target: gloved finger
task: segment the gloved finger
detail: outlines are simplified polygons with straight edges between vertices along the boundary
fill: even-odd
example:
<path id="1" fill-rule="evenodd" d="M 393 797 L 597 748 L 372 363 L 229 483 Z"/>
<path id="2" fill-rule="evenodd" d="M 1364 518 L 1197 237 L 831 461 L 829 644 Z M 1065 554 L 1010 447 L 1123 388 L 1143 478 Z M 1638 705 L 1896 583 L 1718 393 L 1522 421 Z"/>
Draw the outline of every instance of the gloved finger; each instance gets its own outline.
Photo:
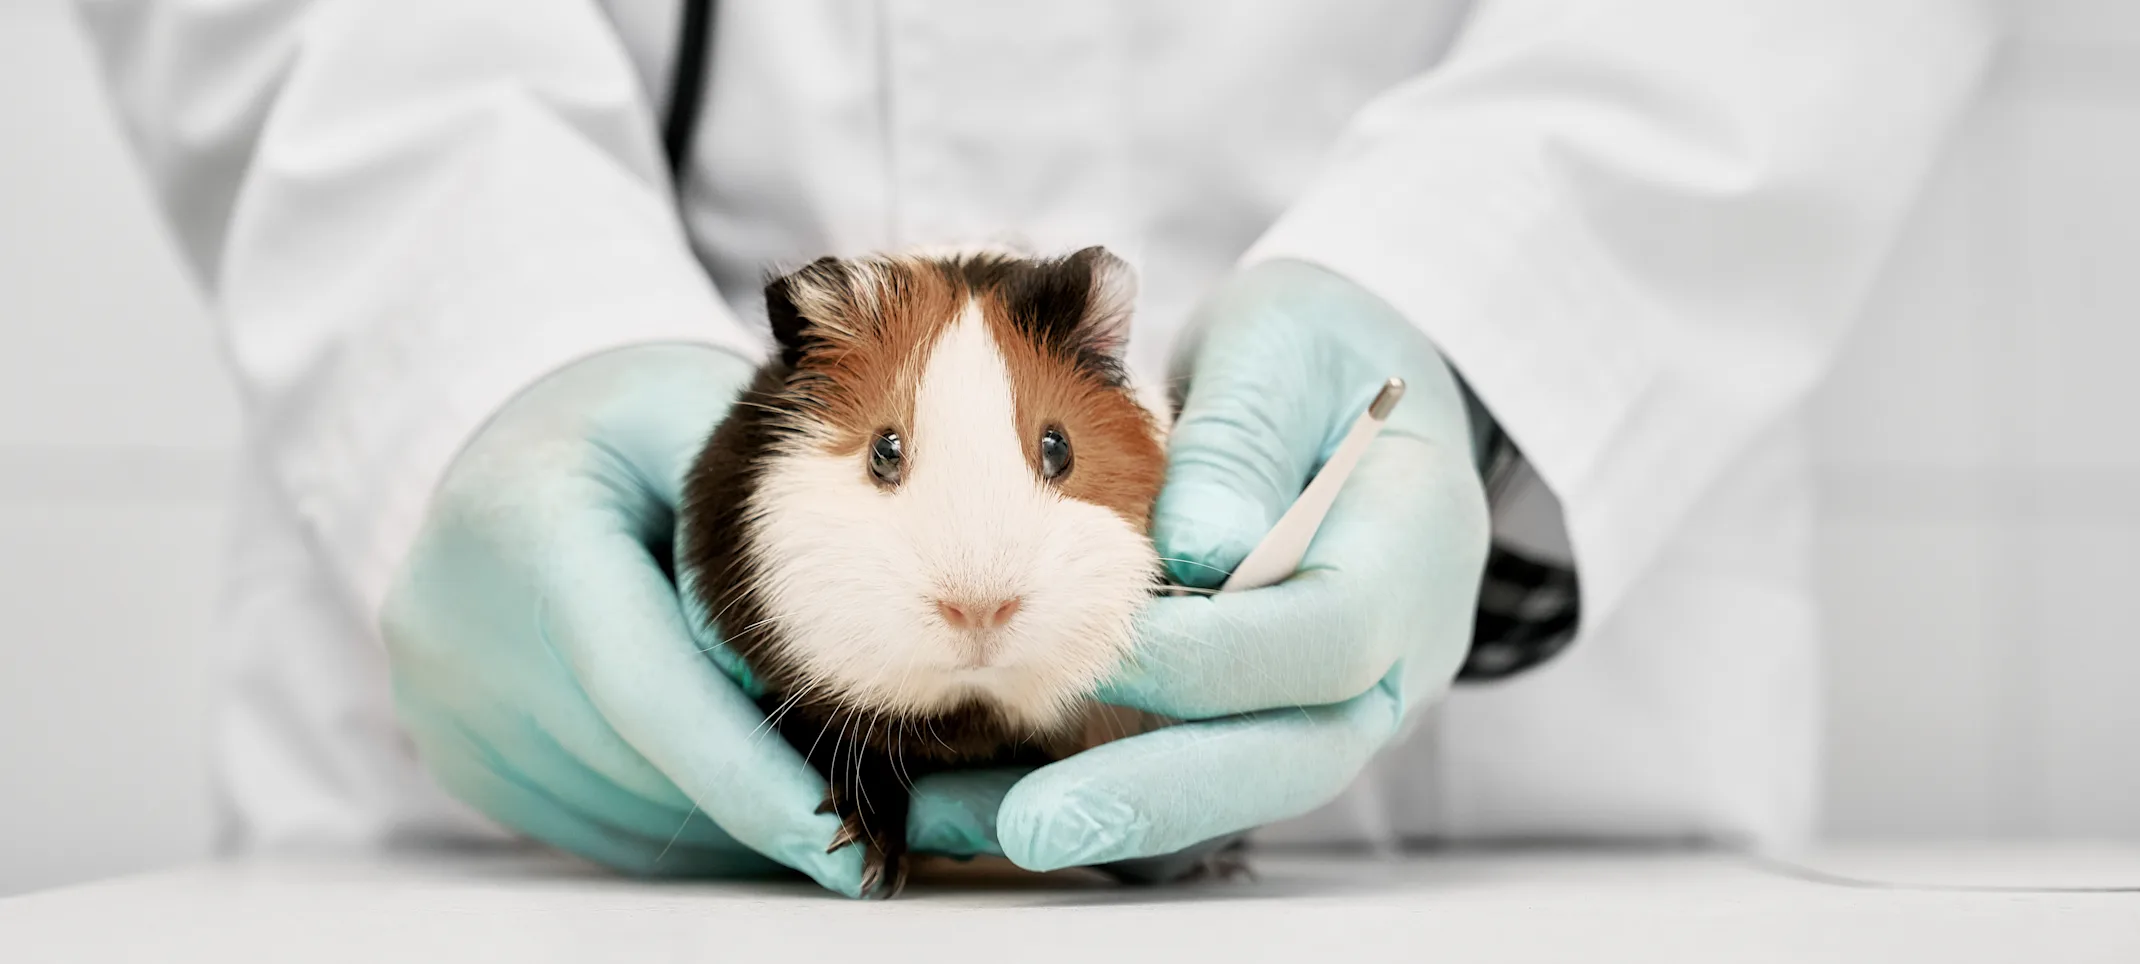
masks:
<path id="1" fill-rule="evenodd" d="M 602 440 L 587 471 L 619 508 L 619 519 L 641 542 L 678 559 L 684 554 L 675 520 L 684 480 L 715 427 L 724 419 L 737 394 L 751 379 L 757 365 L 724 349 L 694 346 L 697 350 L 677 353 L 676 346 L 661 346 L 666 350 L 654 356 L 629 348 L 589 361 L 587 378 L 630 379 L 632 390 L 598 393 L 615 399 L 615 404 L 576 414 L 592 423 L 577 434 Z M 765 693 L 741 659 L 711 629 L 713 623 L 688 584 L 689 574 L 670 568 L 702 653 L 755 698 Z"/>
<path id="2" fill-rule="evenodd" d="M 909 844 L 914 852 L 956 857 L 1001 856 L 1003 852 L 996 835 L 996 820 L 1004 797 L 1032 769 L 995 769 L 939 773 L 916 780 L 908 831 Z M 1161 856 L 1113 862 L 1099 868 L 1123 881 L 1137 883 L 1158 883 L 1176 880 L 1199 868 L 1210 855 L 1241 840 L 1240 835 L 1228 835 Z"/>
<path id="3" fill-rule="evenodd" d="M 562 524 L 582 528 L 563 541 L 576 549 L 571 559 L 557 559 L 540 617 L 554 649 L 567 661 L 593 704 L 619 735 L 678 786 L 723 829 L 754 850 L 810 875 L 825 887 L 855 897 L 861 893 L 861 855 L 857 847 L 825 852 L 838 830 L 838 817 L 815 812 L 828 793 L 824 779 L 766 723 L 761 708 L 702 656 L 684 622 L 676 594 L 635 536 L 598 517 Z"/>
<path id="4" fill-rule="evenodd" d="M 1173 726 L 1100 746 L 1035 771 L 1006 794 L 995 826 L 1005 855 L 1021 867 L 1038 871 L 1139 859 L 1173 853 L 1212 839 L 1303 814 L 1339 795 L 1398 726 L 1402 706 L 1392 689 L 1379 687 L 1345 703 Z"/>
<path id="5" fill-rule="evenodd" d="M 703 814 L 693 814 L 668 838 L 641 835 L 589 816 L 544 791 L 541 784 L 503 764 L 499 757 L 458 727 L 449 724 L 414 727 L 419 751 L 443 788 L 500 823 L 541 842 L 600 865 L 638 876 L 772 875 L 787 869 L 725 837 Z"/>
<path id="6" fill-rule="evenodd" d="M 926 776 L 914 782 L 908 821 L 908 841 L 912 851 L 952 856 L 1001 855 L 1002 849 L 996 838 L 996 818 L 1005 794 L 1032 770 L 1011 768 L 943 772 Z"/>
<path id="7" fill-rule="evenodd" d="M 1240 346 L 1206 344 L 1193 368 L 1180 415 L 1169 433 L 1167 477 L 1153 513 L 1153 538 L 1170 573 L 1181 584 L 1209 588 L 1218 587 L 1293 502 L 1341 434 L 1340 413 L 1359 411 L 1379 384 L 1379 379 L 1331 373 L 1332 367 L 1348 372 L 1354 367 L 1347 359 L 1326 356 L 1311 343 L 1296 351 L 1259 352 L 1253 361 L 1228 357 Z M 1346 397 L 1331 398 L 1329 385 L 1357 384 Z M 1210 310 L 1229 311 L 1225 296 Z"/>
<path id="8" fill-rule="evenodd" d="M 698 809 L 663 778 L 674 806 L 660 804 L 614 783 L 576 758 L 527 717 L 467 722 L 404 690 L 396 690 L 397 713 L 412 729 L 460 735 L 465 753 L 478 750 L 494 771 L 509 771 L 575 813 L 599 816 L 600 822 L 632 834 L 690 845 L 741 850 L 742 846 L 708 820 L 694 818 Z M 650 771 L 652 766 L 639 759 L 636 764 Z"/>
<path id="9" fill-rule="evenodd" d="M 454 700 L 453 720 L 476 726 L 505 754 L 520 761 L 568 757 L 573 766 L 545 764 L 533 777 L 568 793 L 587 784 L 578 770 L 594 771 L 595 781 L 629 795 L 639 808 L 682 815 L 693 803 L 666 777 L 614 731 L 584 695 L 566 660 L 542 637 L 535 658 L 496 661 L 479 672 L 469 667 L 461 641 L 496 631 L 488 622 L 490 612 L 525 610 L 519 575 L 465 555 L 494 549 L 468 540 L 445 539 L 422 545 L 411 556 L 411 568 L 382 615 L 382 626 L 397 680 L 446 681 L 462 696 Z M 567 546 L 540 541 L 521 549 L 529 558 L 567 557 L 578 554 Z M 427 694 L 423 686 L 397 687 L 404 701 Z M 453 505 L 493 505 L 496 500 L 456 500 Z M 488 606 L 469 604 L 492 592 L 499 598 Z M 538 619 L 524 631 L 540 633 L 544 626 Z"/>
<path id="10" fill-rule="evenodd" d="M 681 489 L 688 470 L 755 371 L 756 364 L 721 348 L 708 347 L 683 354 L 666 353 L 654 364 L 632 356 L 631 348 L 617 352 L 614 368 L 591 376 L 629 379 L 632 390 L 603 393 L 619 400 L 617 406 L 584 413 L 594 423 L 582 431 L 583 437 L 603 439 L 610 460 L 605 468 L 623 473 L 622 486 L 655 505 L 672 509 L 681 504 Z M 643 537 L 666 537 L 667 533 L 649 529 Z M 658 522 L 662 512 L 646 513 L 647 521 Z"/>
<path id="11" fill-rule="evenodd" d="M 1104 702 L 1177 718 L 1197 720 L 1274 708 L 1323 705 L 1343 701 L 1364 692 L 1399 656 L 1400 637 L 1373 630 L 1374 616 L 1362 609 L 1342 574 L 1316 570 L 1263 590 L 1214 596 L 1155 599 L 1139 617 L 1136 648 L 1097 693 Z"/>
<path id="12" fill-rule="evenodd" d="M 1397 660 L 1425 648 L 1430 662 L 1468 642 L 1488 525 L 1475 471 L 1461 456 L 1418 438 L 1392 434 L 1375 440 L 1336 501 L 1295 576 L 1269 588 L 1207 596 L 1159 597 L 1140 615 L 1136 649 L 1098 694 L 1103 701 L 1188 720 L 1282 707 L 1323 705 L 1353 698 L 1377 683 Z"/>

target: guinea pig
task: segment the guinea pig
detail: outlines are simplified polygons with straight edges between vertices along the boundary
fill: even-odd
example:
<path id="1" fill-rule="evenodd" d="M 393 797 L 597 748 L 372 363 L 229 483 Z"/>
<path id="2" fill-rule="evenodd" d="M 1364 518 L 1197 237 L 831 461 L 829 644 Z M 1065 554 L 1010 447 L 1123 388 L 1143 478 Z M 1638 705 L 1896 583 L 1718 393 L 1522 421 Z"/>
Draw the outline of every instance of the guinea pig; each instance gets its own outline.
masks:
<path id="1" fill-rule="evenodd" d="M 1163 573 L 1147 530 L 1165 466 L 1161 422 L 1134 394 L 1122 365 L 1136 283 L 1130 267 L 1098 246 L 1053 259 L 995 250 L 921 252 L 822 260 L 768 283 L 764 298 L 779 354 L 763 366 L 688 473 L 679 525 L 679 566 L 717 631 L 765 685 L 764 707 L 773 726 L 829 780 L 823 809 L 843 819 L 828 849 L 865 848 L 864 892 L 895 894 L 907 878 L 906 825 L 912 779 L 950 767 L 1041 764 L 1150 721 L 1113 715 L 1090 699 L 1099 683 L 1132 652 L 1134 620 Z"/>

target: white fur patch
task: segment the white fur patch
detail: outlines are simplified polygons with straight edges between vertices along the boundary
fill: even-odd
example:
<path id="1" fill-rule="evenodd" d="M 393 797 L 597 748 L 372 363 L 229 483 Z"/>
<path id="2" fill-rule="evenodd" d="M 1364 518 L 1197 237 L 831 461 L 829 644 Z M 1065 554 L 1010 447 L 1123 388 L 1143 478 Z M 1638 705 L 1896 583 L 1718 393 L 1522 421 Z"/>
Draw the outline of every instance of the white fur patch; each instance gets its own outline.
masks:
<path id="1" fill-rule="evenodd" d="M 981 696 L 1036 731 L 1067 724 L 1069 715 L 1129 649 L 1133 616 L 1146 601 L 1156 558 L 1146 538 L 1105 507 L 1066 498 L 1036 477 L 1024 453 L 1039 440 L 1019 438 L 1009 370 L 976 306 L 970 306 L 933 344 L 918 385 L 913 426 L 901 426 L 906 454 L 903 483 L 889 492 L 873 484 L 864 455 L 832 455 L 817 443 L 775 459 L 752 503 L 753 542 L 765 552 L 760 569 L 768 610 L 810 681 L 866 706 L 924 714 Z M 970 634 L 949 627 L 936 608 L 937 599 L 996 600 L 1022 598 L 1017 616 L 993 637 Z"/>

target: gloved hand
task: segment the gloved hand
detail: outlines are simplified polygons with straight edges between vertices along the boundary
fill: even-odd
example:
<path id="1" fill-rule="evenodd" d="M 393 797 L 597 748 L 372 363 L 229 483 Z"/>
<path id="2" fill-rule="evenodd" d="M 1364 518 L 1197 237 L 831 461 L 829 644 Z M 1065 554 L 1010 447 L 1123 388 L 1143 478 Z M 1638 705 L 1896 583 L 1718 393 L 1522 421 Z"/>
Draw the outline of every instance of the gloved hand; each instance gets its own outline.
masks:
<path id="1" fill-rule="evenodd" d="M 382 611 L 399 714 L 428 766 L 449 793 L 511 828 L 602 864 L 640 874 L 756 874 L 792 866 L 839 893 L 859 894 L 861 853 L 854 847 L 826 854 L 838 818 L 816 813 L 826 783 L 786 742 L 767 730 L 761 709 L 702 653 L 665 571 L 683 472 L 753 372 L 749 362 L 711 348 L 665 345 L 622 349 L 586 359 L 543 380 L 507 404 L 452 464 Z"/>
<path id="2" fill-rule="evenodd" d="M 1489 531 L 1461 390 L 1429 340 L 1383 301 L 1328 271 L 1295 261 L 1245 269 L 1207 301 L 1176 356 L 1176 377 L 1186 381 L 1186 401 L 1170 440 L 1168 477 L 1155 514 L 1155 541 L 1179 582 L 1215 588 L 1285 511 L 1386 378 L 1403 377 L 1409 391 L 1342 491 L 1294 577 L 1273 587 L 1214 596 L 1158 598 L 1143 617 L 1136 658 L 1101 694 L 1103 700 L 1197 722 L 1117 741 L 1035 771 L 1001 791 L 1001 809 L 987 813 L 988 775 L 925 781 L 912 828 L 916 849 L 986 849 L 987 836 L 1018 865 L 1039 870 L 1164 855 L 1310 810 L 1338 795 L 1418 705 L 1441 696 L 1461 664 L 1470 639 Z"/>

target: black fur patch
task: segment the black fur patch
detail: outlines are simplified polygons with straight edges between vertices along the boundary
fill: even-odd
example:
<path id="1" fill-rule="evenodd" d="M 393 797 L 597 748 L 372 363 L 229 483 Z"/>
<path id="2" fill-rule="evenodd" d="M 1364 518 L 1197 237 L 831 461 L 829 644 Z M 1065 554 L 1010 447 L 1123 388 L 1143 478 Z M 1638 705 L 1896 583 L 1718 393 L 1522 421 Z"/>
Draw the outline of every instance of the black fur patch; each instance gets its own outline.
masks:
<path id="1" fill-rule="evenodd" d="M 791 274 L 774 278 L 767 283 L 764 292 L 768 320 L 775 339 L 782 351 L 782 361 L 789 369 L 800 365 L 802 357 L 814 339 L 810 331 L 811 324 L 795 306 L 793 294 L 798 286 L 807 285 L 828 290 L 846 290 L 850 283 L 845 266 L 839 259 L 827 256 Z"/>
<path id="2" fill-rule="evenodd" d="M 1087 324 L 1092 310 L 1096 266 L 1104 250 L 1095 246 L 1053 259 L 1031 259 L 994 255 L 977 255 L 944 265 L 976 295 L 993 295 L 1005 308 L 1015 328 L 1035 344 L 1097 376 L 1107 387 L 1126 387 L 1127 375 L 1116 356 L 1097 347 Z"/>

